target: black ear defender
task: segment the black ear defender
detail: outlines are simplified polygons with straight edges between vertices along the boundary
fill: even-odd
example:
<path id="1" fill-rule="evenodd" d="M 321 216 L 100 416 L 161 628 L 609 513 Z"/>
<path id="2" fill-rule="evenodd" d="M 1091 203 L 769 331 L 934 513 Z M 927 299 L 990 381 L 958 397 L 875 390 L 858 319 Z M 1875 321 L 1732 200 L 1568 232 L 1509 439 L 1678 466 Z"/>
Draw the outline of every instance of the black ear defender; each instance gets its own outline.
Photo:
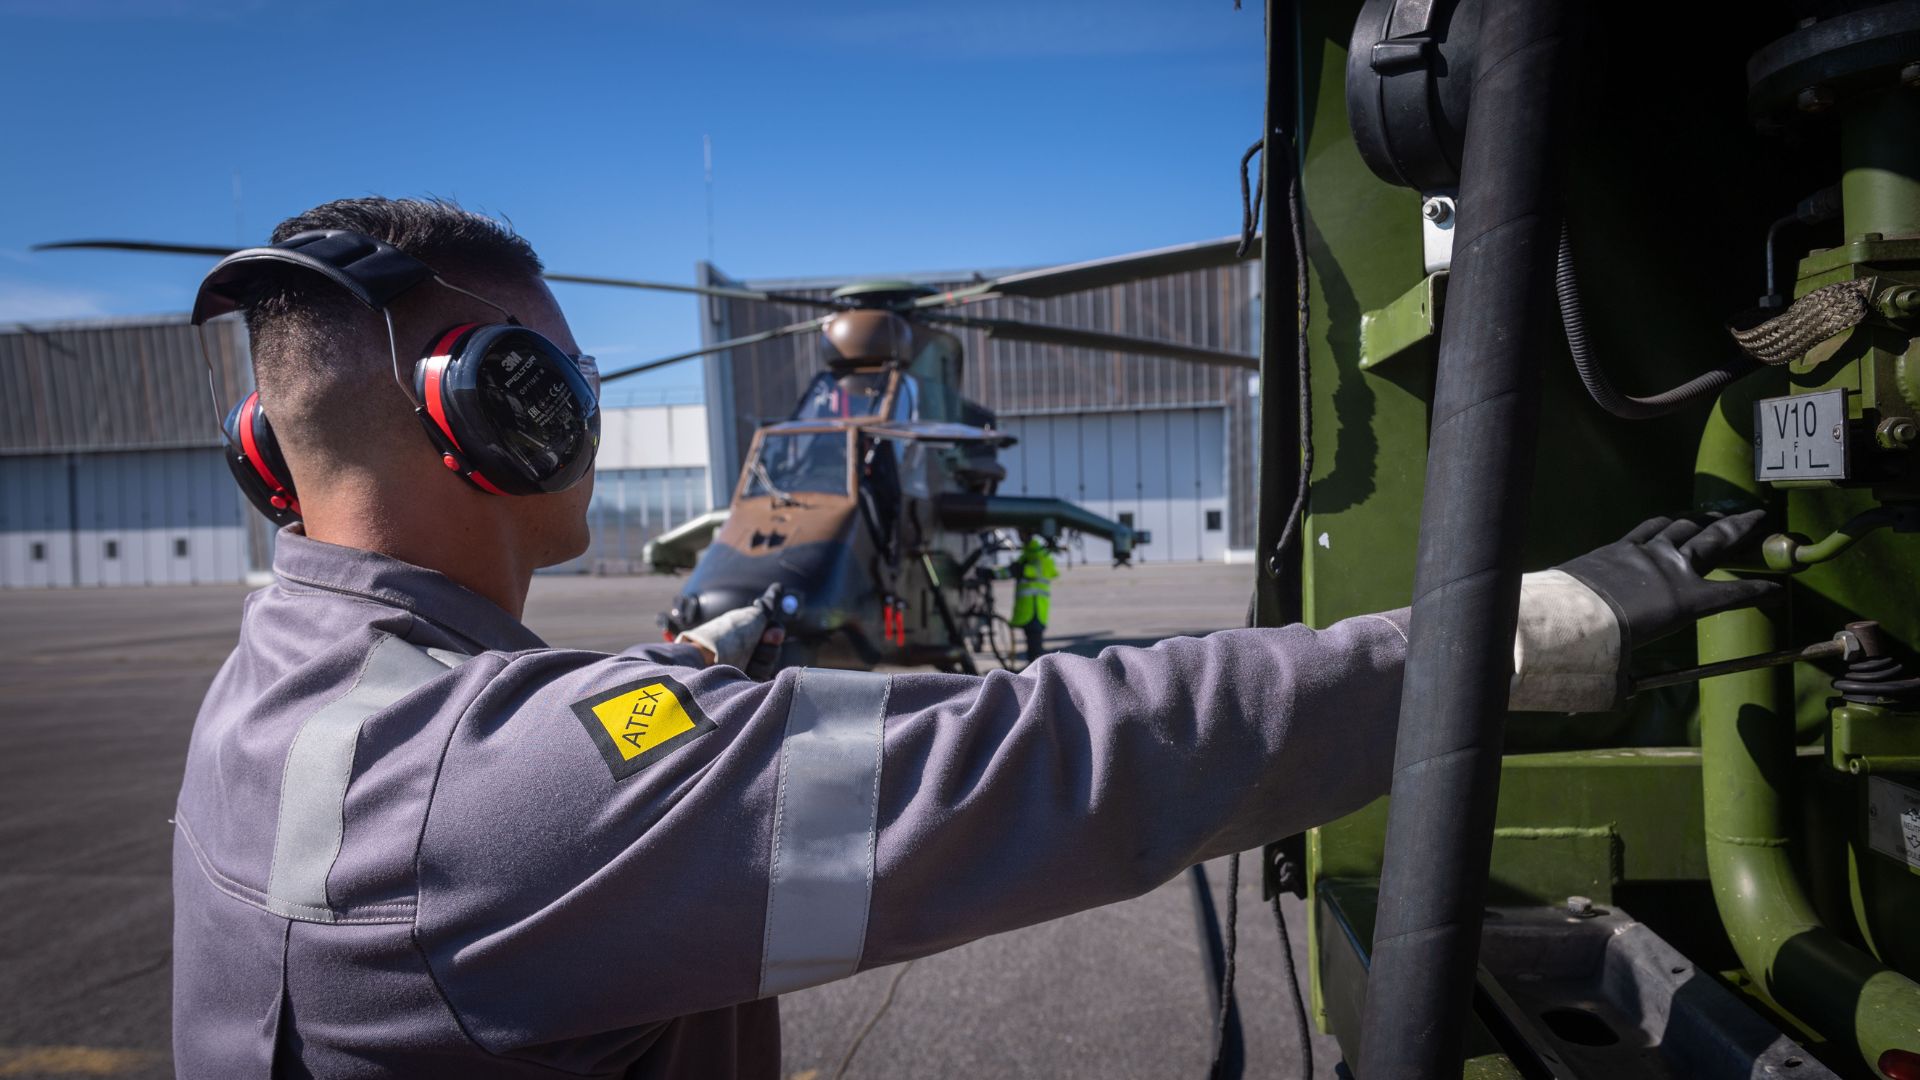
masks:
<path id="1" fill-rule="evenodd" d="M 194 325 L 243 308 L 258 296 L 263 272 L 291 266 L 329 279 L 385 319 L 396 380 L 445 466 L 479 489 L 499 496 L 557 493 L 579 482 L 592 467 L 600 433 L 597 397 L 578 361 L 545 337 L 519 323 L 501 306 L 443 280 L 428 265 L 381 241 L 345 230 L 312 230 L 271 246 L 241 250 L 221 260 L 202 282 L 191 317 Z M 229 466 L 245 495 L 259 511 L 280 526 L 300 520 L 299 502 L 281 451 L 255 393 L 251 393 L 228 413 L 222 426 Z M 396 297 L 427 280 L 501 310 L 505 323 L 467 323 L 436 334 L 408 379 L 402 374 L 389 306 Z"/>
<path id="2" fill-rule="evenodd" d="M 251 503 L 278 526 L 285 526 L 301 519 L 301 511 L 286 464 L 263 411 L 259 407 L 257 392 L 251 392 L 229 411 L 222 426 L 228 466 L 240 488 Z"/>
<path id="3" fill-rule="evenodd" d="M 522 495 L 558 492 L 575 485 L 591 467 L 597 447 L 599 420 L 595 395 L 574 360 L 545 337 L 519 324 L 461 324 L 442 333 L 414 369 L 414 398 L 421 404 L 417 411 L 445 466 L 493 494 Z"/>

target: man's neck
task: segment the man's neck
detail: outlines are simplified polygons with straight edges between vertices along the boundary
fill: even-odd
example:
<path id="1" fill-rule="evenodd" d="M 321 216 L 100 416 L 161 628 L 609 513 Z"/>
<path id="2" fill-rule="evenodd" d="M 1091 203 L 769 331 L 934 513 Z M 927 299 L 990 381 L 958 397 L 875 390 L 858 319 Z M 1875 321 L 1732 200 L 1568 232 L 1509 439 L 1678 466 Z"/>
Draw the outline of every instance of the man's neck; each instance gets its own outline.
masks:
<path id="1" fill-rule="evenodd" d="M 377 493 L 356 492 L 320 501 L 305 500 L 305 533 L 315 540 L 374 552 L 443 574 L 454 582 L 491 601 L 518 619 L 522 617 L 535 563 L 519 557 L 519 543 L 506 517 L 481 511 L 465 512 L 403 498 L 383 497 Z"/>

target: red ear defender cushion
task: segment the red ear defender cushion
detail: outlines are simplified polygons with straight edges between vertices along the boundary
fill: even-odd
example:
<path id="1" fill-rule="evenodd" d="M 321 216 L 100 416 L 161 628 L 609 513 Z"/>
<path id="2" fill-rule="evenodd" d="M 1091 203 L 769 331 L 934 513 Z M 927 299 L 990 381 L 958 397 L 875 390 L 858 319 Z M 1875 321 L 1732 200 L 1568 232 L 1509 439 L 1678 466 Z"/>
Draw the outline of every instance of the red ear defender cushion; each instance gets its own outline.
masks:
<path id="1" fill-rule="evenodd" d="M 456 450 L 460 449 L 460 443 L 447 414 L 443 391 L 446 368 L 451 362 L 461 337 L 482 325 L 476 322 L 456 326 L 446 331 L 438 338 L 426 357 L 416 364 L 416 391 L 434 424 Z"/>
<path id="2" fill-rule="evenodd" d="M 443 354 L 424 359 L 420 364 L 421 376 L 420 389 L 423 404 L 433 423 L 456 451 L 461 448 L 447 415 L 446 404 L 442 393 L 446 366 L 451 358 Z"/>
<path id="3" fill-rule="evenodd" d="M 231 410 L 222 426 L 227 446 L 228 465 L 243 493 L 258 510 L 277 524 L 285 525 L 300 519 L 301 509 L 290 480 L 282 480 L 285 464 L 270 425 L 258 402 L 257 393 L 251 393 Z"/>
<path id="4" fill-rule="evenodd" d="M 290 495 L 286 485 L 281 482 L 264 459 L 257 425 L 264 419 L 259 409 L 257 392 L 252 392 L 243 402 L 239 430 L 243 452 L 262 480 L 278 495 Z M 297 503 L 292 505 L 298 513 Z"/>
<path id="5" fill-rule="evenodd" d="M 430 423 L 429 434 L 439 433 L 454 452 L 442 452 L 443 464 L 482 490 L 495 495 L 508 494 L 462 458 L 464 450 L 448 411 L 445 391 L 447 369 L 453 358 L 452 353 L 462 337 L 483 324 L 471 323 L 454 327 L 440 337 L 433 348 L 433 353 L 416 364 L 416 389 L 425 412 L 424 420 Z"/>

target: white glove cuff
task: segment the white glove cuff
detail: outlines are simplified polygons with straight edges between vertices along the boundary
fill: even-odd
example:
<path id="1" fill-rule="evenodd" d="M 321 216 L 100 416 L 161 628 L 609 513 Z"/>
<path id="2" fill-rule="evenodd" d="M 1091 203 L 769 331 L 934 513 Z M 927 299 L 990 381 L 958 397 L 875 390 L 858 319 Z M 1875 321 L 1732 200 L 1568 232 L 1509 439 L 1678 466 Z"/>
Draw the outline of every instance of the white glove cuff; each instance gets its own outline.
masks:
<path id="1" fill-rule="evenodd" d="M 743 668 L 766 630 L 766 616 L 760 609 L 751 605 L 730 611 L 681 633 L 676 640 L 695 644 L 706 649 L 714 655 L 716 664 Z"/>
<path id="2" fill-rule="evenodd" d="M 1514 676 L 1510 687 L 1509 708 L 1515 711 L 1564 712 L 1603 712 L 1618 708 L 1623 667 L 1621 628 L 1611 607 L 1598 594 L 1577 579 L 1558 569 L 1523 575 L 1514 649 Z"/>

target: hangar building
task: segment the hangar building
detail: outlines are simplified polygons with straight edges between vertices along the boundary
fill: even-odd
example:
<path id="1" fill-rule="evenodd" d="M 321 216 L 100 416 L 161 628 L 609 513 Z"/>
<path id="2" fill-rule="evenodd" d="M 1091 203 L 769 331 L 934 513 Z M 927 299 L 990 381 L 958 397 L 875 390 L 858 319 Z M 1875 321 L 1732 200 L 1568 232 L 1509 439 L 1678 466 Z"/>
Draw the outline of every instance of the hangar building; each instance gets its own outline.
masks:
<path id="1" fill-rule="evenodd" d="M 198 332 L 180 315 L 34 324 L 0 331 L 0 588 L 241 582 L 269 567 L 273 527 L 245 503 L 223 460 Z M 595 544 L 585 557 L 555 570 L 623 571 L 637 564 L 645 540 L 709 509 L 705 408 L 697 403 L 608 409 L 604 414 L 596 493 L 590 511 Z M 222 318 L 204 331 L 207 353 L 220 375 L 221 413 L 252 386 L 244 323 Z"/>
<path id="2" fill-rule="evenodd" d="M 1144 561 L 1222 560 L 1252 549 L 1254 542 L 1255 410 L 1258 380 L 1249 372 L 1091 349 L 988 340 L 982 330 L 948 328 L 965 343 L 965 395 L 998 413 L 1000 427 L 1020 440 L 1000 456 L 1009 473 L 1002 493 L 1064 496 L 1110 518 L 1150 531 L 1154 540 L 1136 553 Z M 1224 268 L 1192 271 L 1045 300 L 1003 299 L 970 306 L 967 313 L 1196 344 L 1251 355 L 1257 353 L 1259 267 L 1255 261 Z M 754 429 L 789 415 L 809 378 L 824 366 L 824 345 L 817 334 L 802 334 L 708 356 L 705 373 L 715 505 L 726 504 Z M 745 300 L 714 298 L 703 301 L 702 340 L 711 343 L 809 319 L 817 310 Z M 824 296 L 858 278 L 735 281 L 711 265 L 701 264 L 703 283 Z M 880 275 L 945 289 L 1003 272 Z M 1083 549 L 1090 562 L 1107 559 L 1105 544 L 1089 540 Z"/>
<path id="3" fill-rule="evenodd" d="M 216 320 L 201 335 L 180 315 L 39 323 L 0 330 L 0 588 L 242 582 L 270 565 L 271 528 L 245 505 L 222 460 L 200 343 L 218 371 L 222 411 L 252 383 L 244 327 L 238 320 Z M 1020 440 L 1003 454 L 1009 494 L 1056 494 L 1154 534 L 1137 556 L 1148 561 L 1218 560 L 1252 548 L 1257 381 L 1245 372 L 1103 351 L 987 340 L 979 331 L 958 330 L 968 353 L 963 393 L 998 412 L 1000 427 Z M 822 358 L 818 335 L 801 335 L 707 358 L 704 404 L 684 403 L 607 409 L 593 507 L 593 549 L 557 571 L 616 573 L 638 570 L 645 541 L 730 499 L 743 453 L 757 425 L 786 417 Z M 1055 299 L 990 301 L 973 309 L 979 314 L 1193 343 L 1251 354 L 1258 350 L 1257 263 L 1157 278 Z M 700 307 L 703 340 L 716 341 L 802 320 L 816 312 L 736 300 L 707 300 Z M 853 278 L 743 283 L 823 295 Z M 972 272 L 910 275 L 935 287 L 975 280 Z M 1092 562 L 1108 557 L 1103 544 L 1090 540 L 1079 552 Z M 741 285 L 703 264 L 703 281 Z"/>

